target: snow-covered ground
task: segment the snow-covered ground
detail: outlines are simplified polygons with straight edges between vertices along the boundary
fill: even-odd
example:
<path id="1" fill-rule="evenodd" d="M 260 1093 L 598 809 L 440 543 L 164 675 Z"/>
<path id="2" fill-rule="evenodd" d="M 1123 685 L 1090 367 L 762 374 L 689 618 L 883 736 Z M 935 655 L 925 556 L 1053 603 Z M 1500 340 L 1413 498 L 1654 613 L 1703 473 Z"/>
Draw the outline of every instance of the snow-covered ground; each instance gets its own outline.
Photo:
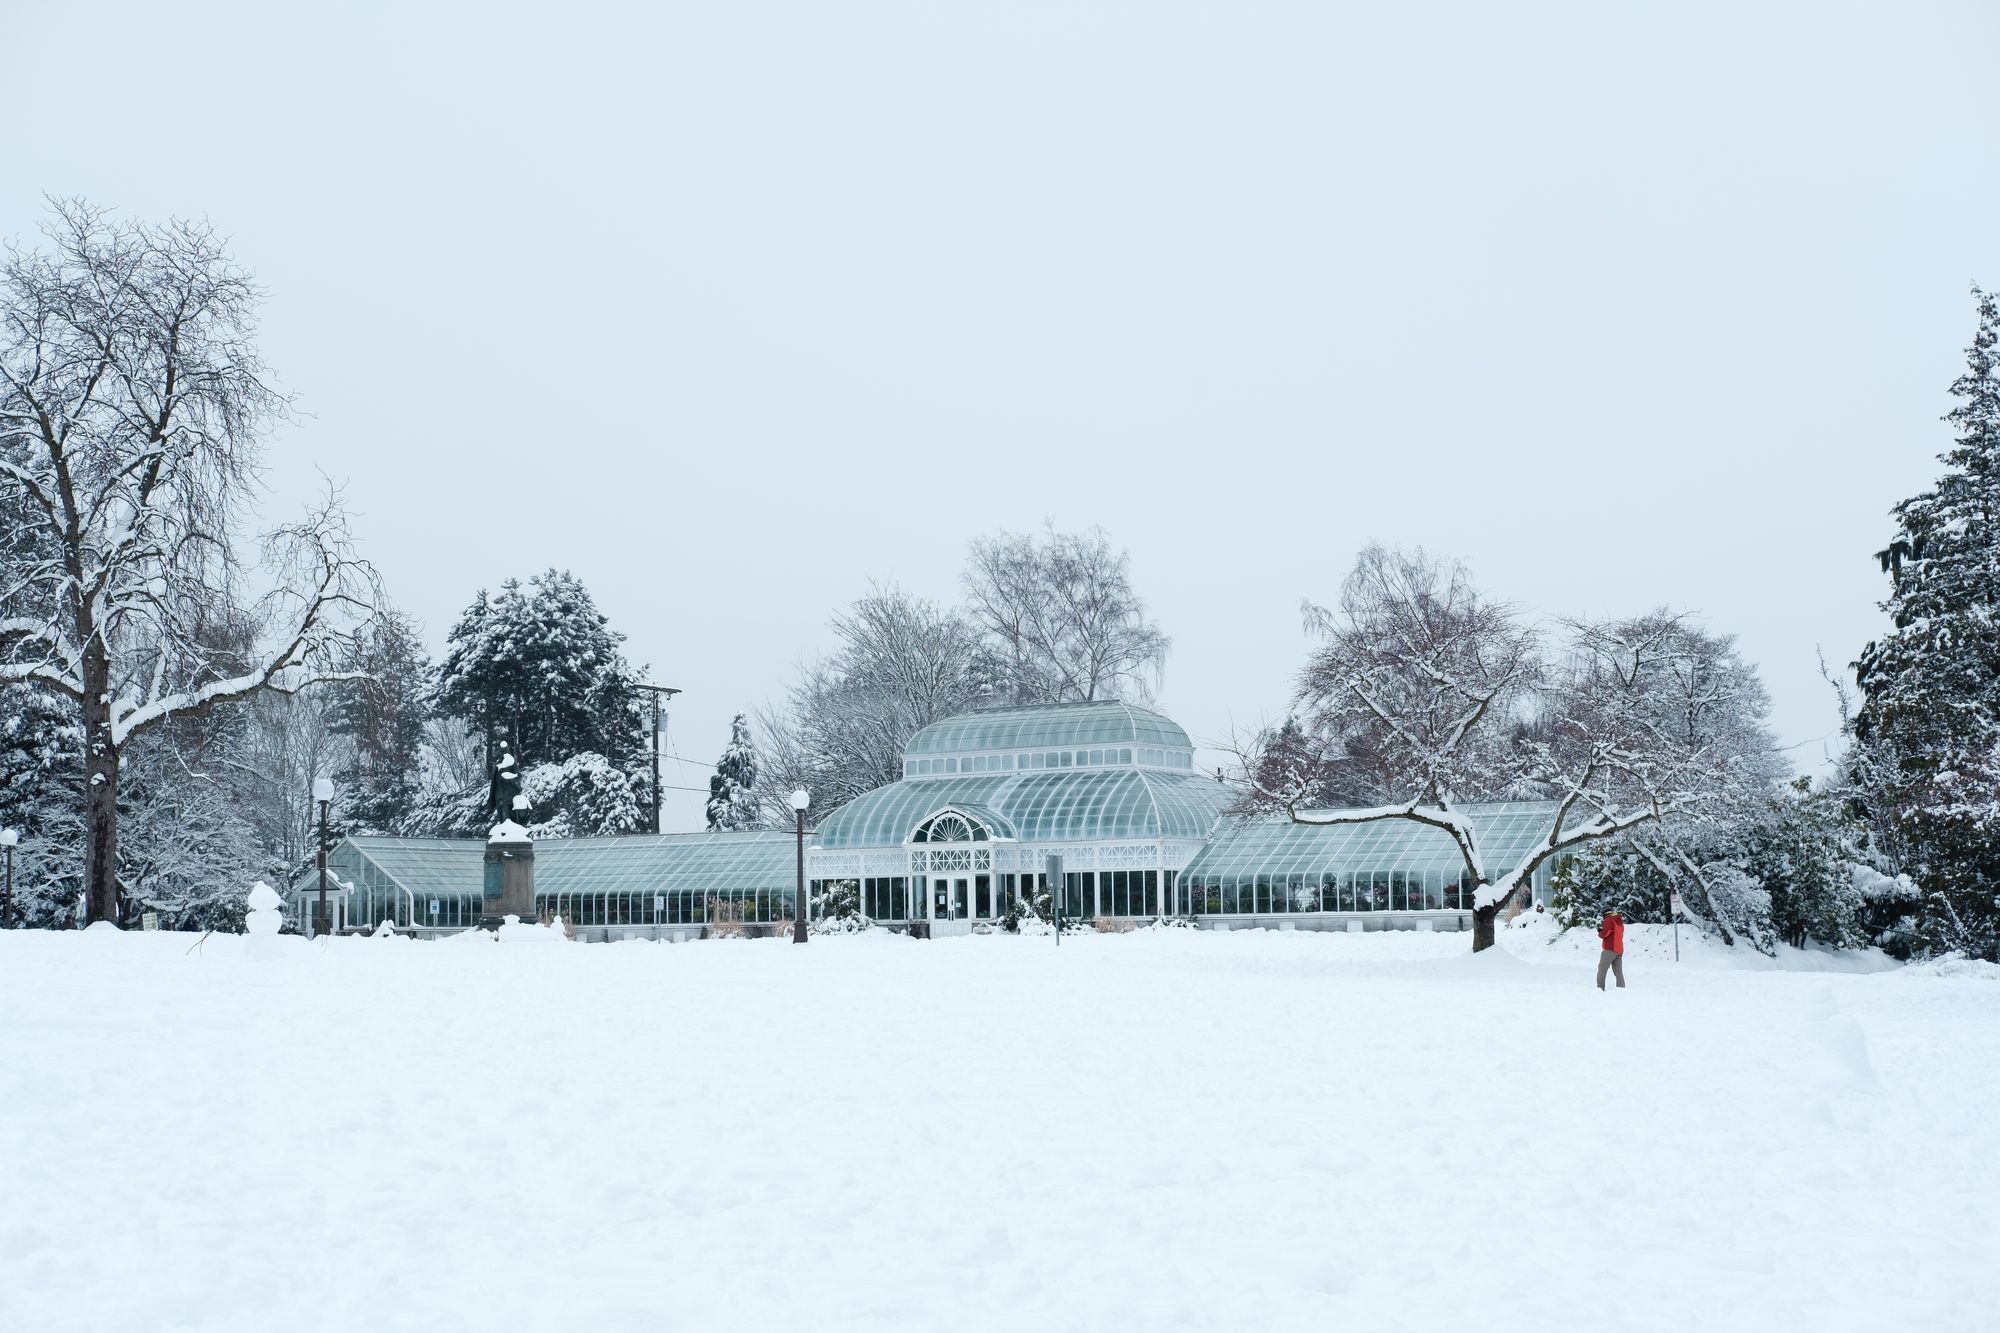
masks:
<path id="1" fill-rule="evenodd" d="M 2000 985 L 1985 965 L 1889 969 L 1882 958 L 1749 960 L 1684 939 L 1678 966 L 1657 930 L 1634 927 L 1626 993 L 1591 989 L 1594 940 L 1518 929 L 1477 959 L 1462 935 L 1148 932 L 1068 939 L 863 937 L 608 946 L 278 939 L 259 957 L 233 936 L 0 933 L 0 1328 L 13 1330 L 908 1329 L 1991 1329 L 2000 1306 L 2000 1158 L 1992 1109 L 2000 1092 Z"/>

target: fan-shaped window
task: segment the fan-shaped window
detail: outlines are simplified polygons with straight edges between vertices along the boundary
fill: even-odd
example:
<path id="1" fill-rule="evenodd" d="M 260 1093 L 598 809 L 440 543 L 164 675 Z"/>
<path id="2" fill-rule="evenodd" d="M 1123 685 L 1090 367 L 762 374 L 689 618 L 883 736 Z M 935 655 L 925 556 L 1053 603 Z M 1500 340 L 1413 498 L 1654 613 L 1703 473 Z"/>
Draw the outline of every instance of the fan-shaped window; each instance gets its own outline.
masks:
<path id="1" fill-rule="evenodd" d="M 955 812 L 947 811 L 937 815 L 918 827 L 912 841 L 918 843 L 984 842 L 990 840 L 989 831 L 984 824 Z"/>

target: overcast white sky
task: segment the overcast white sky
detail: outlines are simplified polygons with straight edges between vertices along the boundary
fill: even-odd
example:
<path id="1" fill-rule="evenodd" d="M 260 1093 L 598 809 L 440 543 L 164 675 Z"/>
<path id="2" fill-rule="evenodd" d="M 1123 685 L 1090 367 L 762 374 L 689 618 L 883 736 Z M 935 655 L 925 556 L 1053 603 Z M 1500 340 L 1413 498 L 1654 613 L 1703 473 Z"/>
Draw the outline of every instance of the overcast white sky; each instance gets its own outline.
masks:
<path id="1" fill-rule="evenodd" d="M 1528 5 L 778 3 L 315 6 L 0 2 L 9 81 L 0 156 L 0 235 L 31 233 L 45 192 L 81 194 L 137 215 L 207 214 L 269 289 L 265 350 L 309 416 L 272 444 L 270 511 L 293 509 L 324 470 L 345 482 L 368 550 L 435 645 L 476 588 L 556 564 L 578 572 L 655 678 L 687 690 L 673 708 L 673 748 L 709 766 L 735 713 L 778 694 L 797 660 L 827 648 L 826 615 L 878 579 L 952 598 L 967 537 L 1001 527 L 1104 525 L 1176 644 L 1160 704 L 1204 742 L 1281 713 L 1302 648 L 1299 599 L 1329 599 L 1365 540 L 1416 543 L 1465 559 L 1488 590 L 1549 616 L 1685 608 L 1739 638 L 1773 690 L 1776 728 L 1811 768 L 1838 719 L 1815 654 L 1844 665 L 1876 630 L 1888 506 L 1929 482 L 1972 313 L 1967 283 L 2000 284 L 2000 97 L 1992 70 L 2000 8 L 1989 3 Z M 670 792 L 669 827 L 698 827 L 700 796 Z M 700 787 L 703 769 L 671 764 L 668 780 Z"/>

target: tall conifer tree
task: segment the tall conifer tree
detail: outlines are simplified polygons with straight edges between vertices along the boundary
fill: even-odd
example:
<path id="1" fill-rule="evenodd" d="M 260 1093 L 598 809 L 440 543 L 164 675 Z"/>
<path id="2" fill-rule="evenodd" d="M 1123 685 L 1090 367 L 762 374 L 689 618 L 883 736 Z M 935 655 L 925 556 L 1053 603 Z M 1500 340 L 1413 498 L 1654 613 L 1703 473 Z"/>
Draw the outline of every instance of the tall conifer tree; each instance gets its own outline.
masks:
<path id="1" fill-rule="evenodd" d="M 1855 720 L 1858 775 L 1876 823 L 1925 893 L 1919 941 L 1935 950 L 1956 949 L 1993 959 L 2000 906 L 2000 711 L 2000 373 L 2000 306 L 1992 295 L 1974 288 L 1979 324 L 1963 372 L 1950 388 L 1957 403 L 1945 418 L 1957 431 L 1953 447 L 1940 457 L 1947 470 L 1932 489 L 1895 506 L 1898 532 L 1878 558 L 1892 585 L 1884 605 L 1894 629 L 1866 647 L 1855 667 L 1864 698 Z"/>
<path id="2" fill-rule="evenodd" d="M 397 833 L 413 830 L 421 795 L 422 750 L 428 718 L 432 671 L 413 622 L 398 612 L 382 612 L 355 645 L 353 669 L 365 673 L 361 679 L 339 684 L 331 715 L 331 731 L 353 741 L 351 760 L 335 777 L 343 792 L 344 816 L 352 826 L 368 832 Z"/>
<path id="3" fill-rule="evenodd" d="M 738 713 L 732 721 L 730 741 L 718 763 L 716 772 L 711 778 L 707 812 L 708 826 L 711 832 L 754 828 L 757 816 L 757 798 L 754 790 L 757 777 L 757 762 L 746 715 Z"/>

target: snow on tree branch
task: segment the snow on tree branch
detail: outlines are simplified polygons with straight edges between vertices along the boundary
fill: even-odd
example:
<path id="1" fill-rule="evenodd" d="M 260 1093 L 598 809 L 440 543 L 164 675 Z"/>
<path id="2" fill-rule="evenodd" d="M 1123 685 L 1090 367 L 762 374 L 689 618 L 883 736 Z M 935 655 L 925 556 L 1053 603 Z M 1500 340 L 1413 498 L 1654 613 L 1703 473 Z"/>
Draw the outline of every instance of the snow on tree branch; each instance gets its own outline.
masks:
<path id="1" fill-rule="evenodd" d="M 1353 824 L 1402 819 L 1436 828 L 1452 838 L 1475 887 L 1475 949 L 1490 941 L 1492 917 L 1549 861 L 1588 844 L 1672 817 L 1690 817 L 1770 780 L 1781 768 L 1763 718 L 1768 706 L 1761 686 L 1727 640 L 1701 632 L 1685 617 L 1659 612 L 1622 620 L 1564 623 L 1553 651 L 1512 609 L 1482 597 L 1463 568 L 1425 555 L 1373 546 L 1362 552 L 1335 611 L 1307 604 L 1304 620 L 1319 642 L 1299 675 L 1294 721 L 1263 738 L 1246 760 L 1246 808 L 1280 811 L 1301 824 Z M 1514 866 L 1487 865 L 1468 804 L 1503 800 L 1544 800 L 1552 810 L 1547 829 Z M 1326 809 L 1316 804 L 1329 791 L 1357 798 L 1352 809 Z"/>

